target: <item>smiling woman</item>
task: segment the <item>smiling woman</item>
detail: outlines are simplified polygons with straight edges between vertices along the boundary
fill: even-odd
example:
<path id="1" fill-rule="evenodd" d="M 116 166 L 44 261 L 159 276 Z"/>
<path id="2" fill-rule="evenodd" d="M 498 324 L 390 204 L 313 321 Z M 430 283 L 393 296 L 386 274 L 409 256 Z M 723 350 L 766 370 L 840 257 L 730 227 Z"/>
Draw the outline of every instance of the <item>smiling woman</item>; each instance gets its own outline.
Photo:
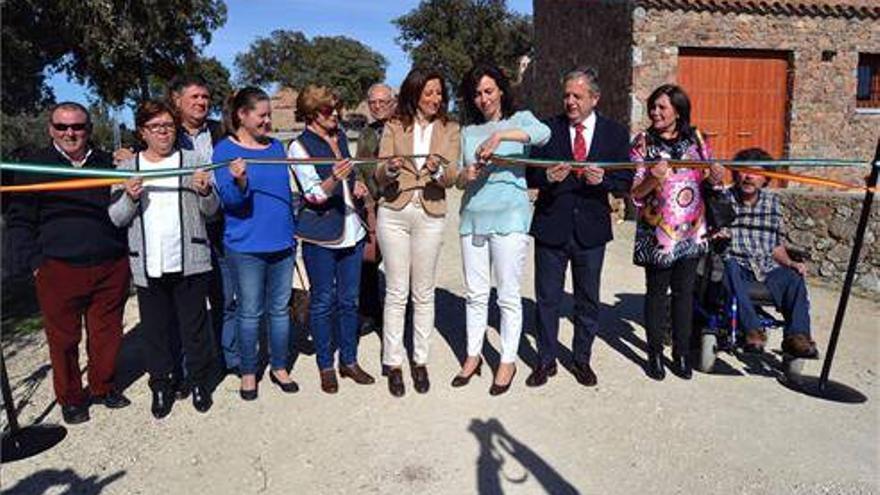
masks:
<path id="1" fill-rule="evenodd" d="M 208 387 L 213 358 L 208 313 L 205 305 L 211 268 L 205 221 L 219 208 L 219 200 L 212 186 L 208 172 L 197 170 L 190 175 L 145 180 L 141 177 L 134 177 L 112 188 L 112 202 L 109 209 L 110 218 L 117 227 L 128 228 L 129 260 L 137 293 L 141 327 L 150 350 L 146 355 L 153 397 L 151 411 L 156 418 L 163 418 L 170 413 L 174 400 L 173 382 L 182 377 L 174 377 L 174 360 L 170 352 L 170 331 L 179 331 L 186 357 L 187 376 L 193 383 L 192 391 L 193 405 L 199 412 L 206 412 L 212 405 L 211 393 Z M 135 119 L 139 137 L 146 143 L 146 149 L 120 164 L 119 168 L 134 171 L 194 167 L 200 159 L 194 151 L 176 149 L 177 116 L 169 105 L 158 101 L 146 101 L 139 106 Z M 173 314 L 179 324 L 173 326 Z"/>

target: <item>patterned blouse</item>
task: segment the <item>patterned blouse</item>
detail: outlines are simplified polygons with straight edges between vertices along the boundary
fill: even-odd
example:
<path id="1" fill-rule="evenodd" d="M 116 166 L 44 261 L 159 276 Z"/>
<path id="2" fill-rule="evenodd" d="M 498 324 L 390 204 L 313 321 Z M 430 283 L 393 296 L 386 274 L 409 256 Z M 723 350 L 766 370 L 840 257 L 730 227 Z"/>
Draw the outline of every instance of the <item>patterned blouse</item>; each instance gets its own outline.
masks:
<path id="1" fill-rule="evenodd" d="M 669 267 L 680 259 L 700 256 L 708 250 L 703 200 L 701 190 L 704 175 L 703 170 L 680 168 L 672 170 L 666 180 L 654 190 L 640 200 L 633 198 L 633 202 L 638 208 L 638 219 L 635 238 L 634 263 L 641 266 Z M 680 137 L 673 140 L 666 140 L 650 132 L 643 132 L 635 137 L 630 153 L 631 160 L 638 162 L 654 162 L 662 160 L 693 160 L 710 159 L 711 151 L 696 130 L 691 137 Z M 648 167 L 638 167 L 634 179 L 634 188 L 650 173 Z"/>

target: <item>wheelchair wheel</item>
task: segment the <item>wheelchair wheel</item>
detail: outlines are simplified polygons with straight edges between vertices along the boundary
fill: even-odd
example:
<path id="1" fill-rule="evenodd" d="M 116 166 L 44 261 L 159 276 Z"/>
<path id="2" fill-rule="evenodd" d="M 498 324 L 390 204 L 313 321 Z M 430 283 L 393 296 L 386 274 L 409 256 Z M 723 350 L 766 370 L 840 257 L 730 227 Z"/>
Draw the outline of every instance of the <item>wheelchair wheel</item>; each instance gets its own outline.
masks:
<path id="1" fill-rule="evenodd" d="M 716 359 L 717 341 L 717 335 L 712 333 L 705 333 L 701 335 L 700 352 L 697 368 L 702 372 L 707 373 L 711 372 Z"/>
<path id="2" fill-rule="evenodd" d="M 802 358 L 797 358 L 789 356 L 784 356 L 783 358 L 782 365 L 783 371 L 787 378 L 794 380 L 796 380 L 802 376 L 804 364 L 806 360 Z"/>

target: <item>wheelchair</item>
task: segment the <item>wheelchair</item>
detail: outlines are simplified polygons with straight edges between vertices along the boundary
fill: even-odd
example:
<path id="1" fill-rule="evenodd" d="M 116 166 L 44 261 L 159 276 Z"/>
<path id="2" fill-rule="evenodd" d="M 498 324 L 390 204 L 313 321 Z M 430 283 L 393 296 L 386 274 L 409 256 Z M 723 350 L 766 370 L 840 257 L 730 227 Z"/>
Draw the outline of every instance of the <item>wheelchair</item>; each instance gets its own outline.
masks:
<path id="1" fill-rule="evenodd" d="M 697 280 L 695 286 L 694 308 L 695 350 L 697 357 L 694 361 L 696 370 L 709 374 L 714 368 L 718 353 L 723 352 L 733 355 L 744 352 L 745 330 L 738 327 L 738 311 L 736 299 L 728 284 L 724 267 L 724 254 L 729 242 L 724 240 L 713 240 L 710 244 L 709 252 L 701 259 L 697 269 Z M 749 296 L 761 321 L 761 326 L 766 331 L 782 329 L 786 323 L 770 312 L 765 308 L 774 308 L 774 302 L 768 288 L 763 283 L 752 281 L 749 287 Z M 816 358 L 801 358 L 782 352 L 781 370 L 787 377 L 795 379 L 801 376 L 805 361 Z M 806 253 L 789 248 L 789 255 L 796 260 L 804 260 Z"/>

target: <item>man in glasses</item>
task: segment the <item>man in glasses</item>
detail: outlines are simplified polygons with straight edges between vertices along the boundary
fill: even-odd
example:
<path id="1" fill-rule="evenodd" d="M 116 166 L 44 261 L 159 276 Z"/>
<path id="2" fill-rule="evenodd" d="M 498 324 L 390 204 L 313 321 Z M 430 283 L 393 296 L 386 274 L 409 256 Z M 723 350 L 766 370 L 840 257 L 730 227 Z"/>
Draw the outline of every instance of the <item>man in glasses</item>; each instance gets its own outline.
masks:
<path id="1" fill-rule="evenodd" d="M 382 324 L 382 314 L 379 291 L 379 266 L 381 258 L 376 237 L 376 215 L 380 191 L 374 177 L 375 164 L 358 167 L 358 176 L 368 187 L 370 194 L 365 200 L 365 218 L 368 228 L 367 242 L 365 246 L 362 266 L 359 309 L 362 316 L 361 335 L 380 329 Z M 378 155 L 379 145 L 385 123 L 396 111 L 396 99 L 390 86 L 379 82 L 370 87 L 367 94 L 369 111 L 374 121 L 364 128 L 359 139 L 356 154 L 357 158 L 374 158 Z"/>
<path id="2" fill-rule="evenodd" d="M 125 232 L 112 225 L 107 212 L 110 198 L 109 187 L 77 190 L 13 194 L 8 214 L 8 228 L 15 264 L 19 271 L 33 274 L 49 348 L 55 394 L 66 423 L 75 424 L 89 420 L 89 403 L 100 403 L 111 409 L 126 407 L 130 403 L 116 387 L 114 381 L 115 365 L 122 338 L 123 312 L 128 293 L 130 276 Z M 47 148 L 27 158 L 26 162 L 78 168 L 113 169 L 113 161 L 110 154 L 90 146 L 91 122 L 89 112 L 79 103 L 66 102 L 55 105 L 47 127 L 52 142 Z M 79 351 L 83 320 L 87 331 L 88 375 L 88 394 L 82 387 Z M 19 174 L 14 182 L 21 184 L 64 179 L 59 176 Z"/>

